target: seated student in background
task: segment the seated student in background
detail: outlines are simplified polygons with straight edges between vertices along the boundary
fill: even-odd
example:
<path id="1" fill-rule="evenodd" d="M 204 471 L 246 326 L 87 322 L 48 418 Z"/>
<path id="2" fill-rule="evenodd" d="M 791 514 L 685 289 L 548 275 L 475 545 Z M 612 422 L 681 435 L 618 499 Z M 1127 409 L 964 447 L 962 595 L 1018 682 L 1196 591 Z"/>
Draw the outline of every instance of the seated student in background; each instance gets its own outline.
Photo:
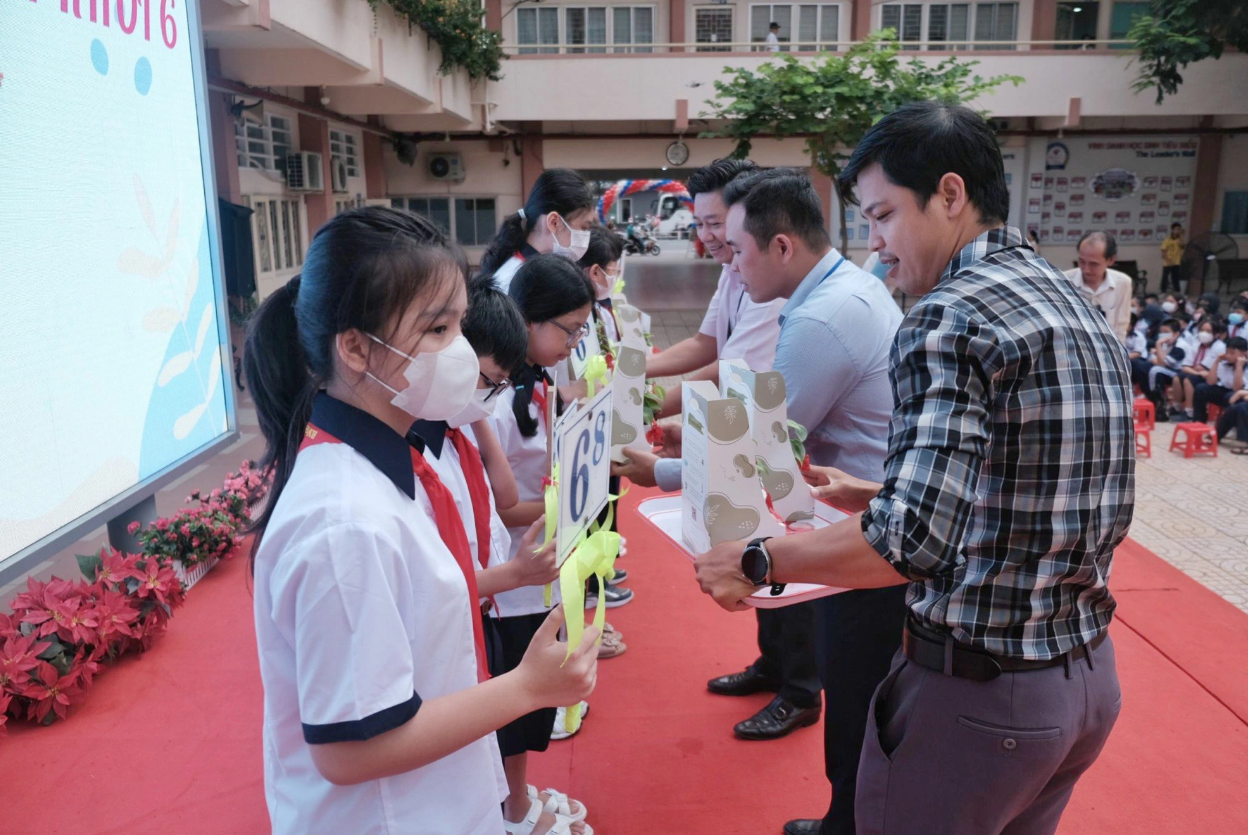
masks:
<path id="1" fill-rule="evenodd" d="M 255 623 L 264 696 L 265 789 L 274 834 L 401 833 L 495 835 L 503 829 L 501 769 L 494 731 L 527 711 L 582 698 L 593 689 L 597 662 L 592 628 L 569 662 L 556 635 L 564 620 L 560 609 L 542 625 L 515 671 L 492 679 L 488 676 L 473 559 L 454 500 L 424 456 L 424 445 L 406 436 L 412 421 L 448 419 L 472 401 L 479 365 L 459 329 L 466 305 L 464 258 L 456 247 L 435 244 L 429 226 L 413 215 L 389 208 L 371 207 L 342 212 L 321 227 L 309 246 L 302 273 L 271 295 L 250 319 L 244 364 L 274 480 L 264 512 L 257 521 L 252 563 Z"/>
<path id="2" fill-rule="evenodd" d="M 1216 367 L 1217 361 L 1226 351 L 1226 344 L 1218 338 L 1222 331 L 1221 323 L 1211 314 L 1194 323 L 1194 337 L 1187 340 L 1185 347 L 1186 357 L 1183 365 L 1171 386 L 1171 400 L 1173 404 L 1170 415 L 1171 420 L 1182 422 L 1191 421 L 1195 386 L 1205 382 L 1210 372 Z"/>
<path id="3" fill-rule="evenodd" d="M 1130 325 L 1125 342 L 1129 357 L 1133 361 L 1141 358 L 1147 353 L 1147 340 L 1145 334 L 1137 327 L 1142 323 L 1137 314 L 1132 313 L 1130 319 Z"/>
<path id="4" fill-rule="evenodd" d="M 1191 338 L 1195 337 L 1199 324 L 1207 318 L 1217 318 L 1220 310 L 1220 301 L 1215 294 L 1203 294 L 1194 304 L 1189 301 L 1189 306 L 1191 310 L 1191 320 L 1186 332 Z"/>
<path id="5" fill-rule="evenodd" d="M 1195 421 L 1207 423 L 1209 406 L 1214 405 L 1226 409 L 1233 394 L 1244 389 L 1244 370 L 1245 362 L 1248 357 L 1248 341 L 1243 337 L 1233 337 L 1226 341 L 1226 350 L 1209 371 L 1205 381 L 1195 387 L 1193 398 Z M 1248 437 L 1238 439 L 1247 442 Z"/>
<path id="6" fill-rule="evenodd" d="M 1234 299 L 1231 303 L 1227 319 L 1227 332 L 1228 338 L 1239 337 L 1248 337 L 1248 299 L 1241 296 Z"/>
<path id="7" fill-rule="evenodd" d="M 1169 418 L 1166 395 L 1180 372 L 1187 354 L 1188 346 L 1180 337 L 1182 326 L 1179 320 L 1170 317 L 1161 323 L 1156 340 L 1150 353 L 1148 364 L 1139 380 L 1146 397 L 1154 403 L 1156 418 L 1159 422 L 1167 422 Z M 1139 361 L 1133 361 L 1133 373 L 1139 366 Z"/>

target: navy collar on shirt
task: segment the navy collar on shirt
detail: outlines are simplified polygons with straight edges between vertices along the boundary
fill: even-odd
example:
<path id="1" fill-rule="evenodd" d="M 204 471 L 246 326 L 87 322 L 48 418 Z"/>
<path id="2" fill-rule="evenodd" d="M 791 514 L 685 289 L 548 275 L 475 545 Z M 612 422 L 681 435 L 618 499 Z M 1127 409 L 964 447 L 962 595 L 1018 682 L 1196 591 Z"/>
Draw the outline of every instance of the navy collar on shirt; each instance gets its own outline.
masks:
<path id="1" fill-rule="evenodd" d="M 400 436 L 391 428 L 370 414 L 321 392 L 315 398 L 312 410 L 311 423 L 353 448 L 384 474 L 409 498 L 415 498 L 415 478 L 410 451 L 414 444 Z M 417 437 L 417 449 L 423 453 L 423 442 Z"/>
<path id="2" fill-rule="evenodd" d="M 445 421 L 417 420 L 412 426 L 408 434 L 408 440 L 412 442 L 413 436 L 436 458 L 441 459 L 443 446 L 449 430 L 449 424 Z"/>

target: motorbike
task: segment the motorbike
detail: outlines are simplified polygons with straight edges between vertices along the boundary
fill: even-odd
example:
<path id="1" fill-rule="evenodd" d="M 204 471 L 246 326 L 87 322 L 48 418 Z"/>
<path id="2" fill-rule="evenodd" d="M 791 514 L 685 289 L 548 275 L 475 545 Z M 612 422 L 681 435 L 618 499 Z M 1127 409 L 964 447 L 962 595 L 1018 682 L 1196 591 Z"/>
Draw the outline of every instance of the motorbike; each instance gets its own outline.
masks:
<path id="1" fill-rule="evenodd" d="M 646 229 L 630 237 L 625 237 L 625 253 L 635 255 L 639 254 L 646 255 L 659 255 L 661 250 L 657 241 Z"/>

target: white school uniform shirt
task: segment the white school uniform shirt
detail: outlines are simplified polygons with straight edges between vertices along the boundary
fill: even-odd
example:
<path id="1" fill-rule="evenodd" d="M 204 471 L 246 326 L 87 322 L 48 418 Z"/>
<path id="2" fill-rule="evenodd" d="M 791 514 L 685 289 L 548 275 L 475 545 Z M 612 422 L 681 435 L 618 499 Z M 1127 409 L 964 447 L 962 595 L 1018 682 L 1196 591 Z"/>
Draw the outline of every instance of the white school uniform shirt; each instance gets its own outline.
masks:
<path id="1" fill-rule="evenodd" d="M 518 255 L 514 255 L 506 261 L 494 272 L 493 277 L 496 286 L 502 293 L 508 293 L 511 282 L 519 268 L 523 264 L 525 259 Z"/>
<path id="2" fill-rule="evenodd" d="M 1125 346 L 1128 353 L 1136 352 L 1143 356 L 1147 353 L 1147 340 L 1145 335 L 1138 331 L 1131 331 L 1126 338 Z"/>
<path id="3" fill-rule="evenodd" d="M 1233 389 L 1235 368 L 1234 364 L 1223 359 L 1219 358 L 1217 369 L 1217 380 L 1219 385 L 1228 389 Z M 1248 390 L 1248 373 L 1245 373 L 1245 378 L 1241 387 Z"/>
<path id="4" fill-rule="evenodd" d="M 739 273 L 726 266 L 722 270 L 717 288 L 699 329 L 700 333 L 716 338 L 717 356 L 724 359 L 743 359 L 752 371 L 760 372 L 772 370 L 780 331 L 779 317 L 786 300 L 782 298 L 761 304 L 753 302 L 746 291 Z"/>
<path id="5" fill-rule="evenodd" d="M 274 835 L 406 834 L 437 835 L 448 832 L 494 835 L 502 831 L 500 804 L 506 794 L 497 778 L 499 751 L 493 733 L 419 769 L 353 786 L 335 786 L 321 776 L 312 762 L 311 744 L 368 739 L 407 723 L 419 710 L 422 702 L 466 689 L 478 683 L 469 589 L 459 565 L 440 538 L 429 498 L 412 471 L 409 443 L 370 415 L 322 394 L 314 404 L 312 424 L 343 442 L 314 445 L 301 452 L 256 553 L 254 607 L 264 699 L 263 747 L 266 797 Z"/>
<path id="6" fill-rule="evenodd" d="M 537 431 L 533 437 L 525 437 L 521 434 L 513 412 L 513 403 L 517 393 L 513 387 L 497 395 L 499 402 L 494 413 L 488 420 L 512 469 L 517 485 L 519 502 L 543 501 L 543 479 L 548 475 L 547 460 L 546 418 L 534 403 L 530 403 L 529 412 L 537 421 Z M 543 586 L 529 586 L 496 594 L 494 598 L 501 617 L 513 617 L 547 612 Z M 528 526 L 518 526 L 506 529 L 510 536 L 508 559 L 514 558 Z M 552 587 L 552 606 L 561 602 L 560 588 L 557 581 Z M 555 397 L 555 388 L 551 385 L 548 396 Z"/>
<path id="7" fill-rule="evenodd" d="M 1206 370 L 1213 368 L 1215 364 L 1226 351 L 1225 343 L 1221 340 L 1216 340 L 1208 346 L 1201 345 L 1194 334 L 1184 342 L 1185 355 L 1181 365 L 1202 368 Z"/>
<path id="8" fill-rule="evenodd" d="M 772 52 L 778 52 L 780 48 L 779 39 L 775 32 L 770 32 L 770 30 L 765 39 L 767 45 L 767 49 Z"/>

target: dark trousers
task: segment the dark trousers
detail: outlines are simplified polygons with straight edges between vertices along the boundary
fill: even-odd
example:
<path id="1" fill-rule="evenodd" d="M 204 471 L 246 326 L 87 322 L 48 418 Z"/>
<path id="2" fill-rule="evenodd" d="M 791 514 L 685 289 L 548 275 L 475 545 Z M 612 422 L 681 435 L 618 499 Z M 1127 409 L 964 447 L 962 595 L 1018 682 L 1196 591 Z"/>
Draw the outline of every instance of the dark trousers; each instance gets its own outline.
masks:
<path id="1" fill-rule="evenodd" d="M 1236 438 L 1240 441 L 1248 442 L 1248 401 L 1242 400 L 1227 408 L 1225 408 L 1216 425 L 1216 431 L 1219 438 L 1225 437 L 1233 427 L 1236 431 Z"/>
<path id="2" fill-rule="evenodd" d="M 1149 383 L 1149 372 L 1153 366 L 1151 360 L 1145 357 L 1138 357 L 1130 361 L 1132 370 L 1132 383 L 1139 386 L 1142 392 L 1147 395 L 1151 395 Z"/>
<path id="3" fill-rule="evenodd" d="M 1160 292 L 1165 293 L 1169 290 L 1176 292 L 1180 292 L 1181 272 L 1180 265 L 1163 267 L 1161 282 Z"/>
<path id="4" fill-rule="evenodd" d="M 778 695 L 800 708 L 817 707 L 820 703 L 820 685 L 816 655 L 816 600 L 776 609 L 758 609 L 758 642 L 761 655 L 751 666 L 758 673 L 779 682 Z"/>
<path id="5" fill-rule="evenodd" d="M 1206 422 L 1208 418 L 1208 405 L 1215 405 L 1224 409 L 1228 404 L 1232 392 L 1229 388 L 1215 384 L 1202 383 L 1195 386 L 1193 394 L 1193 418 L 1199 422 Z"/>
<path id="6" fill-rule="evenodd" d="M 832 788 L 831 804 L 821 826 L 821 835 L 854 835 L 856 782 L 870 703 L 875 689 L 888 673 L 892 659 L 901 643 L 907 609 L 905 605 L 906 584 L 893 587 L 846 592 L 818 600 L 820 669 L 825 691 L 825 771 Z"/>
<path id="7" fill-rule="evenodd" d="M 1077 780 L 1098 757 L 1120 713 L 1121 699 L 1112 640 L 1106 639 L 1088 658 L 1046 669 L 1002 674 L 987 683 L 954 677 L 912 663 L 900 652 L 872 701 L 859 773 L 856 810 L 859 835 L 1053 835 Z"/>

